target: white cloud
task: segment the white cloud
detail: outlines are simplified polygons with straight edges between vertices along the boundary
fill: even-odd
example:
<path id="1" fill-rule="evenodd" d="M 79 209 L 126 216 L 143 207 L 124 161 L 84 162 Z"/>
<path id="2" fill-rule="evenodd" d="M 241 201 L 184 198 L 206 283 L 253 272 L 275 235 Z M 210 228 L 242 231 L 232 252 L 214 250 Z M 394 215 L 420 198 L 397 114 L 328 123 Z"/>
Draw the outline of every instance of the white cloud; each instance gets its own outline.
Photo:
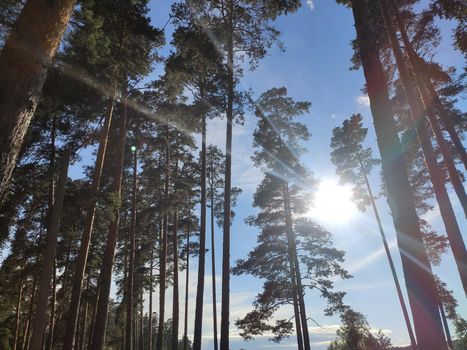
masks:
<path id="1" fill-rule="evenodd" d="M 315 6 L 314 1 L 315 0 L 307 0 L 306 2 L 308 6 L 311 10 L 313 10 Z"/>
<path id="2" fill-rule="evenodd" d="M 365 107 L 369 107 L 370 105 L 370 101 L 368 96 L 366 95 L 363 95 L 355 97 L 355 101 L 360 105 Z"/>

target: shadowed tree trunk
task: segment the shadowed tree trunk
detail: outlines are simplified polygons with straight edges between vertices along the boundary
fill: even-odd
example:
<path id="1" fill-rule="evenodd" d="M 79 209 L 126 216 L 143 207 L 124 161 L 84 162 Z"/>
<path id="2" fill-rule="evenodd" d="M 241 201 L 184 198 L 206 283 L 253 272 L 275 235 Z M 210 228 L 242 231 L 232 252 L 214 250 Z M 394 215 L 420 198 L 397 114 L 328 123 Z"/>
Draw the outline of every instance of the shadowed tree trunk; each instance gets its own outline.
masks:
<path id="1" fill-rule="evenodd" d="M 100 272 L 98 290 L 93 328 L 91 336 L 92 338 L 89 350 L 101 350 L 104 344 L 107 321 L 108 306 L 114 260 L 118 233 L 119 221 L 119 209 L 115 209 L 114 216 L 109 226 L 107 240 Z M 124 160 L 127 119 L 127 111 L 128 87 L 125 85 L 122 98 L 122 113 L 119 123 L 119 130 L 117 143 L 118 147 L 116 151 L 116 161 L 114 165 L 114 169 L 112 191 L 120 200 L 121 194 Z"/>
<path id="2" fill-rule="evenodd" d="M 173 249 L 173 260 L 174 258 L 173 266 L 174 270 L 173 275 L 173 292 L 172 315 L 172 349 L 178 349 L 179 318 L 179 284 L 178 261 L 178 239 L 177 235 L 178 227 L 178 216 L 177 209 L 175 208 L 173 220 L 173 235 L 172 239 Z"/>
<path id="3" fill-rule="evenodd" d="M 167 117 L 166 126 L 166 153 L 165 176 L 165 187 L 164 192 L 165 204 L 163 221 L 162 240 L 160 255 L 160 267 L 159 290 L 159 313 L 158 330 L 156 342 L 156 350 L 163 350 L 164 332 L 165 305 L 166 289 L 167 252 L 168 230 L 168 211 L 170 172 L 170 162 L 169 121 Z"/>
<path id="4" fill-rule="evenodd" d="M 186 248 L 186 268 L 185 291 L 185 302 L 184 323 L 184 327 L 183 350 L 188 350 L 188 339 L 187 335 L 188 329 L 188 304 L 189 298 L 188 300 L 189 292 L 189 260 L 190 248 L 189 250 L 190 244 L 190 225 L 191 215 L 191 211 L 189 208 L 188 213 L 187 229 L 186 238 L 187 245 Z"/>
<path id="5" fill-rule="evenodd" d="M 444 185 L 444 176 L 437 162 L 436 155 L 433 148 L 422 108 L 422 103 L 423 96 L 419 95 L 417 96 L 413 88 L 410 73 L 406 64 L 393 24 L 389 8 L 385 0 L 380 0 L 380 5 L 390 41 L 394 54 L 408 104 L 410 108 L 412 120 L 417 132 L 418 138 L 423 152 L 437 202 L 438 202 L 440 211 L 461 279 L 464 288 L 464 292 L 467 293 L 467 253 L 460 229 L 449 197 L 446 189 Z M 430 115 L 429 106 L 425 102 L 424 106 L 428 116 Z M 433 125 L 433 121 L 430 117 L 431 126 L 438 127 Z"/>
<path id="6" fill-rule="evenodd" d="M 31 327 L 33 314 L 34 310 L 35 301 L 36 293 L 36 289 L 37 277 L 35 274 L 33 278 L 30 301 L 29 305 L 28 316 L 24 332 L 22 346 L 22 350 L 25 350 L 29 348 L 30 334 Z"/>
<path id="7" fill-rule="evenodd" d="M 25 5 L 10 34 L 0 54 L 0 110 L 2 114 L 0 121 L 0 206 L 4 201 L 12 173 L 15 167 L 24 137 L 28 129 L 38 103 L 47 72 L 58 47 L 75 4 L 75 0 L 58 0 L 54 1 L 40 0 L 28 0 Z"/>
<path id="8" fill-rule="evenodd" d="M 420 57 L 416 53 L 412 46 L 406 31 L 405 26 L 401 19 L 399 12 L 394 2 L 390 2 L 391 8 L 393 10 L 398 28 L 412 67 L 413 68 L 418 70 L 423 83 L 428 91 L 428 94 L 425 93 L 425 100 L 429 103 L 428 108 L 433 107 L 433 101 L 440 114 L 441 120 L 446 130 L 449 134 L 462 161 L 466 170 L 467 170 L 467 154 L 456 130 L 455 129 L 448 112 L 439 98 L 438 94 L 435 90 L 430 78 L 419 70 L 417 62 L 421 61 Z"/>
<path id="9" fill-rule="evenodd" d="M 21 278 L 20 283 L 20 287 L 18 292 L 18 296 L 16 308 L 15 325 L 15 331 L 13 345 L 12 350 L 16 350 L 17 348 L 19 336 L 19 330 L 20 322 L 21 308 L 23 293 L 23 281 Z"/>
<path id="10" fill-rule="evenodd" d="M 202 326 L 203 315 L 204 297 L 205 271 L 205 259 L 206 249 L 205 251 L 206 239 L 206 117 L 203 113 L 201 124 L 202 140 L 201 163 L 201 219 L 200 217 L 201 224 L 200 229 L 198 273 L 196 299 L 195 320 L 193 342 L 193 350 L 201 350 Z"/>
<path id="11" fill-rule="evenodd" d="M 101 132 L 99 146 L 91 186 L 92 196 L 87 209 L 84 227 L 80 248 L 77 259 L 72 284 L 71 298 L 67 317 L 64 341 L 63 350 L 73 350 L 73 346 L 76 334 L 77 320 L 79 311 L 82 288 L 85 272 L 95 217 L 98 191 L 99 191 L 101 178 L 109 136 L 109 132 L 112 120 L 114 105 L 116 94 L 116 83 L 111 97 Z"/>
<path id="12" fill-rule="evenodd" d="M 235 82 L 234 79 L 234 59 L 233 36 L 234 29 L 233 20 L 233 0 L 229 0 L 228 7 L 227 50 L 227 110 L 226 117 L 227 121 L 226 136 L 226 156 L 225 171 L 224 194 L 223 246 L 222 271 L 221 319 L 220 342 L 220 350 L 230 350 L 229 339 L 230 311 L 230 240 L 231 218 L 231 191 L 232 141 L 233 111 Z M 195 348 L 194 350 L 200 350 Z"/>
<path id="13" fill-rule="evenodd" d="M 216 286 L 216 279 L 215 246 L 215 235 L 214 212 L 214 170 L 213 157 L 211 160 L 211 171 L 212 173 L 210 177 L 210 214 L 211 236 L 211 251 L 212 273 L 212 296 L 213 314 L 214 350 L 218 350 L 218 341 L 217 318 L 217 309 Z"/>
<path id="14" fill-rule="evenodd" d="M 48 329 L 48 333 L 46 341 L 45 349 L 47 350 L 52 349 L 53 344 L 54 340 L 55 318 L 56 310 L 56 278 L 57 280 L 56 271 L 56 262 L 54 258 L 53 274 L 52 279 L 52 287 L 50 301 L 50 316 Z"/>
<path id="15" fill-rule="evenodd" d="M 152 350 L 153 333 L 152 331 L 153 319 L 152 321 L 153 305 L 153 283 L 154 255 L 154 246 L 151 250 L 150 272 L 149 289 L 149 300 L 148 321 L 148 350 Z"/>
<path id="16" fill-rule="evenodd" d="M 447 350 L 439 314 L 435 282 L 423 243 L 412 192 L 405 167 L 400 143 L 391 109 L 385 75 L 380 60 L 375 37 L 369 21 L 369 11 L 365 0 L 352 0 L 352 7 L 360 53 L 366 81 L 379 149 L 381 154 L 383 174 L 388 191 L 388 203 L 391 209 L 401 255 L 402 262 L 414 323 L 415 331 L 419 348 L 425 350 Z"/>
<path id="17" fill-rule="evenodd" d="M 63 206 L 63 202 L 65 191 L 70 154 L 70 150 L 66 149 L 62 157 L 59 178 L 55 196 L 49 219 L 46 245 L 43 256 L 43 261 L 36 309 L 32 328 L 33 330 L 29 350 L 40 350 L 42 346 L 47 310 L 48 299 L 51 285 L 55 258 L 56 254 L 57 240 Z"/>
<path id="18" fill-rule="evenodd" d="M 132 350 L 134 342 L 133 337 L 135 334 L 133 327 L 135 320 L 134 314 L 135 310 L 134 301 L 134 284 L 135 244 L 136 217 L 137 183 L 137 149 L 132 147 L 133 157 L 133 170 L 132 193 L 131 225 L 130 228 L 129 241 L 129 258 L 128 256 L 129 264 L 127 281 L 126 302 L 126 331 L 125 335 L 126 339 L 126 350 Z"/>

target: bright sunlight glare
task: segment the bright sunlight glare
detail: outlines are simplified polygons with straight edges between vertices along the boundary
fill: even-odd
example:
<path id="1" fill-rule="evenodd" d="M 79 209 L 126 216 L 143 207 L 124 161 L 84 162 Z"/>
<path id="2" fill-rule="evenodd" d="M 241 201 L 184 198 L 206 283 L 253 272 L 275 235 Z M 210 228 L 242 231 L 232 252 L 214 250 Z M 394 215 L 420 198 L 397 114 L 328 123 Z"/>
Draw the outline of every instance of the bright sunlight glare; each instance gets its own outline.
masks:
<path id="1" fill-rule="evenodd" d="M 347 186 L 342 186 L 333 180 L 322 180 L 319 184 L 318 190 L 315 196 L 311 210 L 309 212 L 309 216 L 320 221 L 327 223 L 342 224 L 347 222 L 355 215 L 357 211 L 355 206 L 351 200 L 352 194 L 351 188 Z"/>

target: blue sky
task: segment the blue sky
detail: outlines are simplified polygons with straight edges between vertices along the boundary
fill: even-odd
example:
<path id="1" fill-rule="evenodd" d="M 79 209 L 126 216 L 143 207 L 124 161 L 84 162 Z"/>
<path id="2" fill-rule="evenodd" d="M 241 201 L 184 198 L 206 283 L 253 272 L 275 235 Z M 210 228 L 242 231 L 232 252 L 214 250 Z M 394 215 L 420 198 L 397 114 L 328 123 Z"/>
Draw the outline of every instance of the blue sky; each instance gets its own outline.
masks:
<path id="1" fill-rule="evenodd" d="M 355 36 L 351 11 L 328 0 L 307 0 L 297 13 L 277 19 L 276 26 L 281 31 L 286 52 L 273 48 L 255 71 L 247 71 L 239 86 L 245 89 L 252 88 L 256 96 L 272 87 L 286 86 L 293 99 L 312 101 L 311 113 L 302 118 L 313 135 L 306 145 L 309 151 L 303 158 L 306 165 L 322 180 L 336 181 L 329 155 L 331 131 L 353 113 L 363 113 L 365 126 L 369 128 L 367 143 L 378 154 L 367 98 L 360 92 L 364 82 L 362 71 L 349 71 L 352 52 L 350 42 Z M 347 252 L 345 266 L 355 278 L 345 281 L 336 281 L 336 289 L 347 291 L 346 302 L 357 310 L 364 313 L 373 328 L 384 330 L 397 345 L 408 344 L 408 339 L 387 262 L 382 247 L 381 239 L 371 212 L 356 213 L 344 222 L 325 220 L 319 222 L 334 234 L 335 245 Z M 247 115 L 245 125 L 234 127 L 233 185 L 243 188 L 236 210 L 237 214 L 232 229 L 232 262 L 245 256 L 255 244 L 257 230 L 246 225 L 243 220 L 255 210 L 251 206 L 253 191 L 263 175 L 251 164 L 250 157 L 252 153 L 251 142 L 256 120 L 253 115 Z M 237 277 L 233 276 L 231 280 L 231 348 L 235 350 L 242 349 L 255 350 L 271 348 L 296 348 L 296 342 L 293 336 L 279 345 L 267 341 L 267 335 L 248 342 L 242 342 L 232 322 L 247 313 L 256 294 L 261 291 L 262 281 L 247 276 Z M 339 317 L 327 317 L 323 315 L 324 304 L 315 293 L 308 293 L 306 300 L 308 315 L 318 322 L 322 328 L 310 322 L 311 339 L 314 350 L 325 349 L 334 336 L 339 323 Z M 446 255 L 440 267 L 435 267 L 435 271 L 453 289 L 460 304 L 461 315 L 467 316 L 467 307 L 453 259 Z M 451 48 L 451 24 L 442 22 L 444 40 L 435 57 L 444 65 L 461 67 L 465 64 L 463 57 Z M 403 278 L 391 219 L 384 199 L 379 199 L 378 203 L 400 278 Z M 206 287 L 203 333 L 203 349 L 212 349 L 212 324 L 211 291 L 209 282 Z M 150 2 L 151 15 L 154 25 L 161 27 L 167 22 L 172 1 L 164 0 Z M 224 120 L 215 120 L 209 124 L 208 141 L 224 148 L 225 124 Z M 191 268 L 190 296 L 190 334 L 193 326 L 196 273 L 197 267 L 195 260 Z M 435 210 L 426 217 L 438 232 L 444 233 L 438 214 Z M 467 228 L 457 198 L 452 198 L 463 232 Z M 218 272 L 221 265 L 221 230 L 218 230 L 216 242 Z M 375 188 L 379 187 L 378 170 L 375 170 L 371 180 Z M 291 310 L 280 310 L 279 315 L 291 315 Z M 161 53 L 166 55 L 170 49 L 167 45 Z M 167 30 L 169 43 L 171 28 L 169 24 Z M 208 258 L 207 272 L 212 269 Z M 465 101 L 460 101 L 464 111 L 466 105 Z M 162 67 L 156 67 L 156 76 Z M 218 298 L 220 302 L 220 283 Z"/>

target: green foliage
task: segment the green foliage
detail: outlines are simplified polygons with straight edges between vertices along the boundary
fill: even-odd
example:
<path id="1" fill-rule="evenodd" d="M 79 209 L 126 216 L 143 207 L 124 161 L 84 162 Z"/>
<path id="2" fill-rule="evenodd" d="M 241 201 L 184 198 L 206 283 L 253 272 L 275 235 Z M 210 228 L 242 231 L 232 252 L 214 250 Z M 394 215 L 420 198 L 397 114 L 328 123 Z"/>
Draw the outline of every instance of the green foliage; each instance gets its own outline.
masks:
<path id="1" fill-rule="evenodd" d="M 258 294 L 253 303 L 254 310 L 235 322 L 241 333 L 242 337 L 246 339 L 269 332 L 275 335 L 270 339 L 278 342 L 290 335 L 293 330 L 293 323 L 287 319 L 281 319 L 271 323 L 275 312 L 282 306 L 293 303 L 293 291 L 289 261 L 290 238 L 287 226 L 288 216 L 285 203 L 290 200 L 292 229 L 296 244 L 292 249 L 296 249 L 304 286 L 316 291 L 329 302 L 325 314 L 331 314 L 343 308 L 342 299 L 345 293 L 333 291 L 333 278 L 350 278 L 348 274 L 342 267 L 344 253 L 334 248 L 332 244 L 332 235 L 314 222 L 301 216 L 306 212 L 314 182 L 309 172 L 301 163 L 299 155 L 305 151 L 302 142 L 311 136 L 305 125 L 295 119 L 309 111 L 310 102 L 297 102 L 287 96 L 286 88 L 273 88 L 262 94 L 257 103 L 256 115 L 258 119 L 257 127 L 254 132 L 254 145 L 256 150 L 252 158 L 257 166 L 261 167 L 265 175 L 255 192 L 253 205 L 259 209 L 258 213 L 248 218 L 247 223 L 260 229 L 256 247 L 249 253 L 247 258 L 237 261 L 233 274 L 249 274 L 265 280 L 262 293 Z M 285 187 L 289 194 L 285 196 Z"/>
<path id="2" fill-rule="evenodd" d="M 344 184 L 348 183 L 353 186 L 353 194 L 352 199 L 360 210 L 365 211 L 370 202 L 367 186 L 365 180 L 365 175 L 369 176 L 374 166 L 378 165 L 380 161 L 372 156 L 372 149 L 363 145 L 369 129 L 363 127 L 362 123 L 363 117 L 359 114 L 353 114 L 351 118 L 344 121 L 341 127 L 337 127 L 333 129 L 333 135 L 331 141 L 331 161 L 336 167 L 336 173 L 340 178 L 340 182 Z"/>
<path id="3" fill-rule="evenodd" d="M 371 331 L 370 327 L 364 315 L 349 308 L 344 312 L 342 313 L 341 318 L 342 325 L 337 331 L 337 339 L 332 342 L 328 348 L 328 350 L 389 350 L 391 347 L 391 340 L 380 331 L 374 335 Z"/>

